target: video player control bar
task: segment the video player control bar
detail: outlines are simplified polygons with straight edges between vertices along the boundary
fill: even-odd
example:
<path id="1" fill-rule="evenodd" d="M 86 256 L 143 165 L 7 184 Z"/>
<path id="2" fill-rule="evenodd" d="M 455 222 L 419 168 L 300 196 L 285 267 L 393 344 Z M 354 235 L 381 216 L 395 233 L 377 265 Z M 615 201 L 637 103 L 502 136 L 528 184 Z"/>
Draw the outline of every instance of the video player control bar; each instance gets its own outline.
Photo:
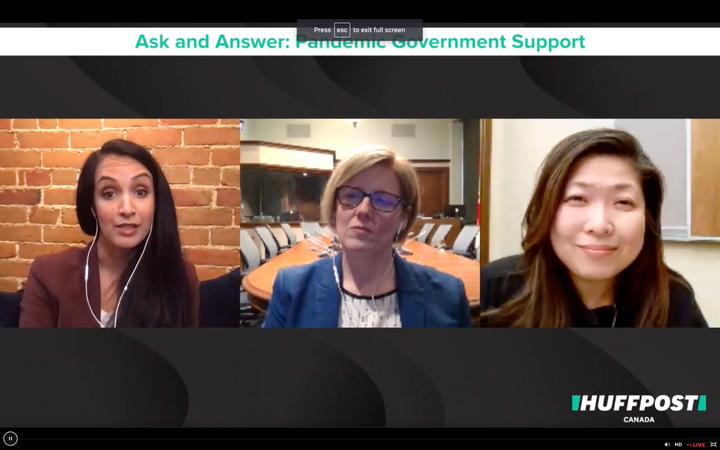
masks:
<path id="1" fill-rule="evenodd" d="M 300 19 L 297 25 L 297 41 L 370 41 L 374 40 L 393 41 L 403 40 L 408 41 L 423 40 L 422 20 L 318 20 Z"/>

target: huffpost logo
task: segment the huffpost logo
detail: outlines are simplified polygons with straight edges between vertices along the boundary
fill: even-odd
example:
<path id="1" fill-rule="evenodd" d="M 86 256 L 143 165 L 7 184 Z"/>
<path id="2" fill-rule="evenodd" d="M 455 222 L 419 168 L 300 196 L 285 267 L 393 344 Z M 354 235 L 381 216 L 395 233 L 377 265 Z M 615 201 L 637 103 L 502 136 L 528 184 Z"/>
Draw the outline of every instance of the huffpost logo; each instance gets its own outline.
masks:
<path id="1" fill-rule="evenodd" d="M 706 395 L 676 395 L 672 396 L 666 395 L 655 396 L 647 395 L 572 395 L 572 411 L 598 411 L 605 412 L 616 411 L 631 412 L 638 411 L 647 413 L 651 412 L 680 411 L 706 411 Z M 650 416 L 636 417 L 624 417 L 624 423 L 637 423 L 654 422 L 654 418 Z"/>

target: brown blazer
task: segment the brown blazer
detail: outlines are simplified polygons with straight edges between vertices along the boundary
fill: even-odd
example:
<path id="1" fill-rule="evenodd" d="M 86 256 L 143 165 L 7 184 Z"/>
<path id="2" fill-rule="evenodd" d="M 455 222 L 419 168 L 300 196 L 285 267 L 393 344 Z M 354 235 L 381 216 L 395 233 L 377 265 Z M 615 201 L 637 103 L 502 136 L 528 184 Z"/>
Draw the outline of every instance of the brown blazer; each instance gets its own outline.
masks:
<path id="1" fill-rule="evenodd" d="M 55 254 L 39 256 L 33 261 L 21 303 L 20 328 L 101 328 L 89 309 L 85 293 L 85 266 L 89 245 L 84 248 L 73 248 Z M 100 318 L 101 314 L 100 285 L 97 252 L 97 245 L 95 245 L 90 256 L 88 280 L 88 297 L 96 317 Z M 199 327 L 199 282 L 194 265 L 186 261 L 188 279 L 191 289 L 191 322 L 193 327 Z"/>

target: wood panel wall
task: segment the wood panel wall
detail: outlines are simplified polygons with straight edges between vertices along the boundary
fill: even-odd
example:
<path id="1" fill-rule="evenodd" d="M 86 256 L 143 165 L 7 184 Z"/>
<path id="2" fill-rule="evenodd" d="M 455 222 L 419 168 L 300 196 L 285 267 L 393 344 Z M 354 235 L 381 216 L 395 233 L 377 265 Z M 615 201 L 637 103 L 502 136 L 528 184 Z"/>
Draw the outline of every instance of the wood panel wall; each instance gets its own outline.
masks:
<path id="1" fill-rule="evenodd" d="M 692 119 L 691 125 L 691 233 L 693 237 L 701 237 L 720 238 L 720 119 Z"/>

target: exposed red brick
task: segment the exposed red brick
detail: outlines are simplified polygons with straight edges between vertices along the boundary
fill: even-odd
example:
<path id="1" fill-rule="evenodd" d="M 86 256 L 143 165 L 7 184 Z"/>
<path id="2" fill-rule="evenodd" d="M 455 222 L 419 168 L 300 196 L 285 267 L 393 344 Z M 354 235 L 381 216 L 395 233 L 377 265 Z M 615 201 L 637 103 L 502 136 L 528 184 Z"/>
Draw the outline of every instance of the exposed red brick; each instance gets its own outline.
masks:
<path id="1" fill-rule="evenodd" d="M 239 187 L 239 119 L 178 119 L 26 118 L 22 119 L 0 119 L 0 263 L 0 290 L 14 291 L 22 287 L 26 279 L 28 267 L 36 257 L 83 246 L 93 238 L 80 230 L 74 205 L 79 172 L 88 156 L 109 139 L 126 138 L 148 148 L 161 166 L 166 178 L 173 188 L 181 240 L 185 253 L 195 264 L 199 279 L 206 280 L 221 276 L 239 265 L 240 196 Z"/>

